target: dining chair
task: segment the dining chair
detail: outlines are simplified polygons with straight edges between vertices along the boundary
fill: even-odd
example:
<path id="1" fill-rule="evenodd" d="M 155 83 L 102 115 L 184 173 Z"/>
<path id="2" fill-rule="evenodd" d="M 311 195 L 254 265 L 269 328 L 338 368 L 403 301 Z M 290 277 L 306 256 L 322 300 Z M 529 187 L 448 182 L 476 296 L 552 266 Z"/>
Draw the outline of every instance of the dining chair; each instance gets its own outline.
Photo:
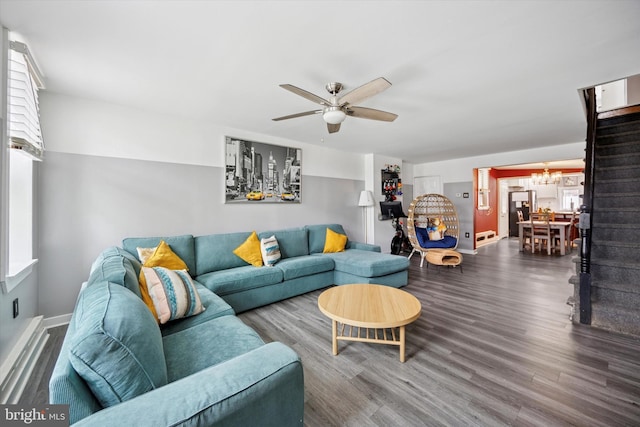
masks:
<path id="1" fill-rule="evenodd" d="M 521 250 L 525 250 L 527 245 L 533 246 L 533 242 L 531 238 L 531 228 L 528 224 L 523 224 L 522 229 L 523 234 L 521 237 L 522 246 Z M 518 222 L 525 222 L 522 210 L 517 210 Z"/>
<path id="2" fill-rule="evenodd" d="M 555 239 L 550 227 L 549 220 L 549 215 L 547 214 L 532 213 L 530 216 L 531 228 L 531 243 L 532 253 L 535 253 L 535 243 L 538 242 L 540 251 L 542 251 L 543 245 L 546 241 L 547 250 L 547 254 L 550 255 L 552 250 L 555 246 Z"/>
<path id="3" fill-rule="evenodd" d="M 567 251 L 572 252 L 574 240 L 577 238 L 577 234 L 578 230 L 576 226 L 577 221 L 577 217 L 576 212 L 572 212 L 572 214 L 569 220 L 566 230 L 565 242 Z M 556 239 L 556 245 L 560 245 L 560 238 L 558 233 L 554 238 Z"/>

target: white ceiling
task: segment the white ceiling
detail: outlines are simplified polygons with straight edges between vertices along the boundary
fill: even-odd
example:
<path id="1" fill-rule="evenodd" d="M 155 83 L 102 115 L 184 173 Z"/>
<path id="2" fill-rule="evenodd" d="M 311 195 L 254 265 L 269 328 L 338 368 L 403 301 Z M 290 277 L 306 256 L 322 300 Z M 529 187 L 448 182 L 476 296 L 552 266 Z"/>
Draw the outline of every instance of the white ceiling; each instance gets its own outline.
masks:
<path id="1" fill-rule="evenodd" d="M 25 38 L 44 73 L 48 91 L 94 99 L 165 113 L 192 116 L 196 119 L 268 135 L 355 152 L 387 155 L 416 163 L 584 141 L 586 125 L 578 89 L 640 73 L 640 1 L 212 1 L 116 1 L 0 0 L 0 23 Z M 347 91 L 380 76 L 387 78 L 394 86 L 360 105 L 399 114 L 392 124 L 348 117 L 339 133 L 329 135 L 319 114 L 275 123 L 273 117 L 316 109 L 316 105 L 277 86 L 287 82 L 325 98 L 325 83 L 339 80 Z"/>

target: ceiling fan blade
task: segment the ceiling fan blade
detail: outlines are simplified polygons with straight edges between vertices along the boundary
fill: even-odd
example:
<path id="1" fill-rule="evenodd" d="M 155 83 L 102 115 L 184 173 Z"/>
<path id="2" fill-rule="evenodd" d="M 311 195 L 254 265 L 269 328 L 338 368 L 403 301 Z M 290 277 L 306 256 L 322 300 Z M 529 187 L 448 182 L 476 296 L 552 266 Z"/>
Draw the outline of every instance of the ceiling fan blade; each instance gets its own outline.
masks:
<path id="1" fill-rule="evenodd" d="M 292 92 L 309 100 L 318 104 L 326 106 L 331 106 L 330 102 L 323 98 L 314 94 L 292 85 L 288 84 L 281 84 L 280 87 Z"/>
<path id="2" fill-rule="evenodd" d="M 362 118 L 381 121 L 392 122 L 399 116 L 395 114 L 375 109 L 360 107 L 354 107 L 349 107 L 346 111 L 347 115 L 358 118 Z"/>
<path id="3" fill-rule="evenodd" d="M 327 123 L 328 131 L 330 133 L 335 133 L 339 131 L 341 124 L 333 124 Z"/>
<path id="4" fill-rule="evenodd" d="M 339 99 L 338 104 L 342 106 L 347 104 L 351 105 L 356 104 L 385 90 L 391 86 L 391 83 L 384 78 L 380 77 L 361 86 L 347 93 Z"/>
<path id="5" fill-rule="evenodd" d="M 323 110 L 312 110 L 314 111 L 310 111 L 293 114 L 271 119 L 274 121 L 278 121 L 290 119 L 300 117 L 321 113 Z"/>

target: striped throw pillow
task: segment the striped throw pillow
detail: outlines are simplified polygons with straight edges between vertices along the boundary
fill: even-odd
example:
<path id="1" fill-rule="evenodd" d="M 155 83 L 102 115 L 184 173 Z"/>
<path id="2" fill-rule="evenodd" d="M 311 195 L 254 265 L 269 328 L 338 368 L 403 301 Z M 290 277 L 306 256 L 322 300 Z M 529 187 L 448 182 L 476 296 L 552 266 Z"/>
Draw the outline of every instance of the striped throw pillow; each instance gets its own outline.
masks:
<path id="1" fill-rule="evenodd" d="M 145 277 L 147 288 L 155 309 L 159 323 L 163 324 L 169 321 L 191 316 L 198 314 L 204 311 L 198 292 L 190 276 L 186 270 L 173 270 L 162 267 L 142 267 L 142 271 Z"/>
<path id="2" fill-rule="evenodd" d="M 272 235 L 271 237 L 261 239 L 261 251 L 264 265 L 270 267 L 274 266 L 280 259 L 281 255 L 278 242 L 275 236 Z"/>

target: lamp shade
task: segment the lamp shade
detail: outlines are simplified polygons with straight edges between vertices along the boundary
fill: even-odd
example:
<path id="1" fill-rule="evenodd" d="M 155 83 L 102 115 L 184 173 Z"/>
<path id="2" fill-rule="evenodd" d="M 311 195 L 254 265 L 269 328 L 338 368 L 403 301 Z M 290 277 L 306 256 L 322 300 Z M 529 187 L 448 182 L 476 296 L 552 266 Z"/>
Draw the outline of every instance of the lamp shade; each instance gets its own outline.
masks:
<path id="1" fill-rule="evenodd" d="M 373 206 L 374 204 L 373 196 L 370 190 L 362 190 L 360 194 L 358 206 L 362 207 L 366 207 Z"/>

